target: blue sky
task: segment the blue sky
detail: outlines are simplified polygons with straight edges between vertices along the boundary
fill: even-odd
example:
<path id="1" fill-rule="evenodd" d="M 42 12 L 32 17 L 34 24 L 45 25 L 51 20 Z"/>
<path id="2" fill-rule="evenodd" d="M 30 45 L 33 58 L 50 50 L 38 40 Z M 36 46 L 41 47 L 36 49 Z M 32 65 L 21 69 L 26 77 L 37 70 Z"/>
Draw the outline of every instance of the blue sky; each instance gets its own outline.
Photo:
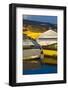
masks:
<path id="1" fill-rule="evenodd" d="M 57 24 L 57 16 L 45 16 L 33 15 L 24 15 L 24 17 L 23 15 L 24 19 L 29 20 L 38 21 L 42 22 L 46 22 L 54 24 Z"/>

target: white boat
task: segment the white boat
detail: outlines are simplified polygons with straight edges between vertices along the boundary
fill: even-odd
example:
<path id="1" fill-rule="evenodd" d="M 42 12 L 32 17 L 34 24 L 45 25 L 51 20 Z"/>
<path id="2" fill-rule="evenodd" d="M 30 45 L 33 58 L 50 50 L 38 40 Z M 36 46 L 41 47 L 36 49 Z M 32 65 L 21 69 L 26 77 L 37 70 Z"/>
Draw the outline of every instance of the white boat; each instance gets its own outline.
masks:
<path id="1" fill-rule="evenodd" d="M 57 43 L 57 32 L 56 32 L 52 30 L 49 30 L 43 33 L 37 38 L 37 42 L 42 46 L 42 45 L 45 46 L 52 44 Z"/>

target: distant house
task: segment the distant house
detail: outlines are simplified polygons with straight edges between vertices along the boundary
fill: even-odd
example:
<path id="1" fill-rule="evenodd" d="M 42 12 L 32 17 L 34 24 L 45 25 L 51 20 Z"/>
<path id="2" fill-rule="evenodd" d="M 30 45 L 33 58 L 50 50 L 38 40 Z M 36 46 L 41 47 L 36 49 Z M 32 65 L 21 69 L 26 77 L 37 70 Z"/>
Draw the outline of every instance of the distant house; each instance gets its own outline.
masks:
<path id="1" fill-rule="evenodd" d="M 37 42 L 42 46 L 46 46 L 52 44 L 57 43 L 57 32 L 56 32 L 53 30 L 49 30 L 43 33 L 37 38 Z"/>

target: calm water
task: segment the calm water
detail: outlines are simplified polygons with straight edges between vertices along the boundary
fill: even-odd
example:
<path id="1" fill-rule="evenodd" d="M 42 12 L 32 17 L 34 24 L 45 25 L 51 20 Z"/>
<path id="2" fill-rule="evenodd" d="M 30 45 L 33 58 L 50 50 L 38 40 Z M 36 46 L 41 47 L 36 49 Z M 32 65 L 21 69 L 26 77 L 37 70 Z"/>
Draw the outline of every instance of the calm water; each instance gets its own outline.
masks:
<path id="1" fill-rule="evenodd" d="M 53 73 L 57 73 L 57 65 L 51 65 L 45 64 L 47 65 L 42 65 L 41 68 L 37 69 L 25 70 L 23 72 L 24 75 L 35 74 L 46 74 Z"/>

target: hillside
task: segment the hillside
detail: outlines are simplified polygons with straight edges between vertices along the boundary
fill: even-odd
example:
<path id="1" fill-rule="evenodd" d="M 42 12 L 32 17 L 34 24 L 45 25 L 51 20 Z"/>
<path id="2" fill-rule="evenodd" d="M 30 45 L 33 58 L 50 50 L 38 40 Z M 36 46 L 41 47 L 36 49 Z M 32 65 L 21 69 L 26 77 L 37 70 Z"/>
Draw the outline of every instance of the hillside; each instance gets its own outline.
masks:
<path id="1" fill-rule="evenodd" d="M 50 23 L 46 22 L 47 23 L 35 21 L 27 20 L 24 19 L 23 22 L 23 24 L 36 26 L 39 26 L 47 28 L 52 27 L 50 28 L 56 29 L 57 27 L 57 25 L 55 24 Z"/>

